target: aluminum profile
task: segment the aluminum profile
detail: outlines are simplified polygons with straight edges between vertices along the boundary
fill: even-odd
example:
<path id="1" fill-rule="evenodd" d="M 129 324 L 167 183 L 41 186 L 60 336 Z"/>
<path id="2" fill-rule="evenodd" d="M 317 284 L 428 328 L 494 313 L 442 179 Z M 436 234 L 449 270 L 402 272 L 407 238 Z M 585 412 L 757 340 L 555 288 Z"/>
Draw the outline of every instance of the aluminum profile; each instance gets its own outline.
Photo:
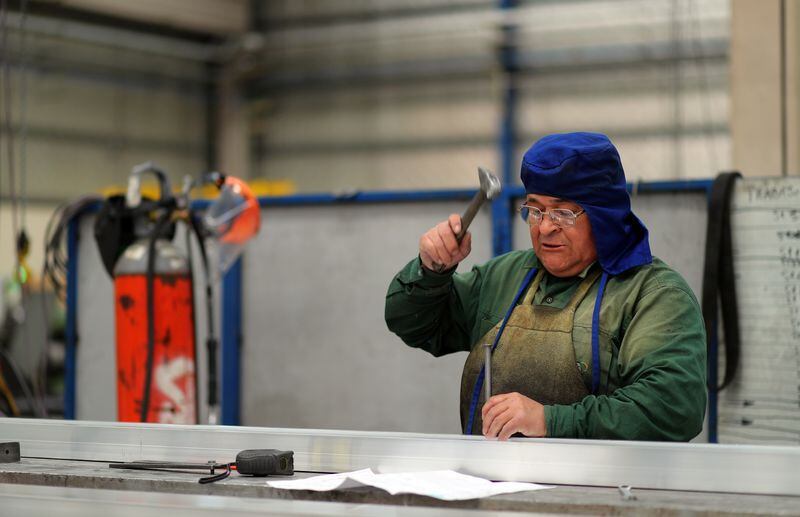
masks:
<path id="1" fill-rule="evenodd" d="M 765 446 L 547 439 L 512 439 L 504 443 L 471 436 L 327 430 L 211 426 L 193 426 L 23 419 L 0 419 L 0 441 L 20 441 L 23 457 L 105 461 L 160 460 L 183 461 L 232 460 L 240 450 L 254 448 L 273 448 L 293 451 L 297 471 L 345 472 L 369 467 L 381 472 L 398 472 L 449 469 L 494 480 L 532 482 L 568 485 L 606 486 L 630 485 L 639 488 L 800 496 L 800 448 L 787 446 Z"/>

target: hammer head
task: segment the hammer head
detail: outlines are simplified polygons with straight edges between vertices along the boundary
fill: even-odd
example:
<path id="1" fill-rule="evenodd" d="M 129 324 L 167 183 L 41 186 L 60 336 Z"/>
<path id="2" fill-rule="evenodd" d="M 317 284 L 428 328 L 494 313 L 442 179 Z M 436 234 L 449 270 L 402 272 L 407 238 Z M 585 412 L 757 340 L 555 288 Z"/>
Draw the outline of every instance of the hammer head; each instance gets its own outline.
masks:
<path id="1" fill-rule="evenodd" d="M 488 170 L 482 167 L 478 167 L 478 172 L 480 184 L 480 189 L 484 192 L 486 199 L 491 200 L 499 194 L 501 190 L 501 185 L 499 179 L 492 173 Z"/>

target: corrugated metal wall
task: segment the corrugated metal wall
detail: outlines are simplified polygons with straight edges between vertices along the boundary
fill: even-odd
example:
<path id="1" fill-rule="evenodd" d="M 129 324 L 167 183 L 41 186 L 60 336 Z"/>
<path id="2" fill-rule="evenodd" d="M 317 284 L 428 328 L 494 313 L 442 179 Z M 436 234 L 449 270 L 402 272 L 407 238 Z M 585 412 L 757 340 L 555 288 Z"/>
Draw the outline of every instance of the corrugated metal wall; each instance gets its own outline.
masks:
<path id="1" fill-rule="evenodd" d="M 201 60 L 169 55 L 170 49 L 165 41 L 71 22 L 60 22 L 39 18 L 28 19 L 24 41 L 18 29 L 21 17 L 11 15 L 9 19 L 10 90 L 12 105 L 17 195 L 26 194 L 29 199 L 29 233 L 33 241 L 29 263 L 37 269 L 41 267 L 44 224 L 57 203 L 114 185 L 124 186 L 132 165 L 153 159 L 167 169 L 176 183 L 186 174 L 195 175 L 203 169 L 206 149 L 205 130 L 205 65 Z M 14 258 L 9 203 L 4 198 L 0 220 L 0 244 L 0 276 L 12 270 Z M 2 160 L 2 195 L 9 196 L 9 169 L 4 146 Z M 158 52 L 146 49 L 149 43 L 164 44 Z M 2 135 L 4 143 L 9 134 L 3 127 Z"/>
<path id="2" fill-rule="evenodd" d="M 497 2 L 268 2 L 260 21 L 266 38 L 263 73 L 251 88 L 255 176 L 294 179 L 301 191 L 473 186 L 477 163 L 499 168 L 497 149 L 504 88 L 509 80 L 496 59 L 503 25 L 513 26 L 517 68 L 516 150 L 517 157 L 537 138 L 551 132 L 583 130 L 606 131 L 619 146 L 631 179 L 708 177 L 730 166 L 728 119 L 728 56 L 729 6 L 727 1 L 651 0 L 585 1 L 528 1 L 502 12 Z"/>

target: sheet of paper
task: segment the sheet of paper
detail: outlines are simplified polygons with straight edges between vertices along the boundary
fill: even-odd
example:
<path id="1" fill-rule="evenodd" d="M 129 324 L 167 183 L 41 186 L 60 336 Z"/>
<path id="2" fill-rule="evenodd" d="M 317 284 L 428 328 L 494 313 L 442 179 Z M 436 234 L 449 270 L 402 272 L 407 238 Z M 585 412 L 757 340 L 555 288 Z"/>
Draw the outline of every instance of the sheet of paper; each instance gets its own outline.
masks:
<path id="1" fill-rule="evenodd" d="M 486 497 L 499 494 L 544 489 L 553 487 L 533 483 L 511 482 L 493 482 L 488 480 L 451 471 L 436 471 L 405 473 L 375 474 L 370 468 L 353 472 L 316 476 L 311 478 L 285 481 L 268 481 L 267 485 L 276 488 L 323 491 L 347 488 L 354 486 L 365 485 L 380 488 L 393 495 L 404 493 L 423 495 L 444 500 L 462 500 Z"/>
<path id="2" fill-rule="evenodd" d="M 274 488 L 301 490 L 324 491 L 328 491 L 363 485 L 351 477 L 363 474 L 372 474 L 371 469 L 358 470 L 360 471 L 322 475 L 301 479 L 273 481 L 267 481 L 267 485 Z"/>

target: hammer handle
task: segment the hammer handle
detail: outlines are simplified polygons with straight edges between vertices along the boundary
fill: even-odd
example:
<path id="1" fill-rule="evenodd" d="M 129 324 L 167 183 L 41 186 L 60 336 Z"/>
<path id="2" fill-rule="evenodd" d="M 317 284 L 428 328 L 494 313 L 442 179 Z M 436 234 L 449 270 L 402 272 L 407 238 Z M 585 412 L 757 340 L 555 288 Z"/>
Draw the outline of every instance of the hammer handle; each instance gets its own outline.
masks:
<path id="1" fill-rule="evenodd" d="M 469 226 L 487 198 L 485 193 L 483 190 L 479 190 L 473 197 L 470 203 L 461 217 L 461 229 L 456 235 L 457 242 L 460 243 L 466 233 Z M 435 272 L 440 273 L 445 270 L 445 264 L 434 263 Z"/>
<path id="2" fill-rule="evenodd" d="M 456 235 L 456 240 L 460 243 L 466 233 L 469 226 L 482 205 L 486 200 L 486 193 L 480 189 L 473 197 L 470 203 L 461 217 L 461 229 Z"/>

